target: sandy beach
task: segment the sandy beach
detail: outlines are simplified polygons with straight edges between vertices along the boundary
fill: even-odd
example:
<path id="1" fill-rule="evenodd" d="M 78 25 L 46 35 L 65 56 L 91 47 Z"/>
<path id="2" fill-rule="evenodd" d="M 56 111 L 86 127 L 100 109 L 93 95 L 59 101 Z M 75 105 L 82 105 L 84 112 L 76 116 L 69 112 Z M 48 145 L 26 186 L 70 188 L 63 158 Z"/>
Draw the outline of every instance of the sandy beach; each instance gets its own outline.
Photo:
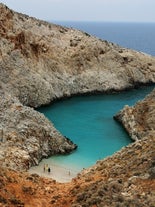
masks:
<path id="1" fill-rule="evenodd" d="M 37 166 L 31 167 L 28 172 L 31 174 L 35 173 L 43 177 L 46 177 L 51 178 L 57 181 L 57 182 L 64 183 L 69 182 L 73 179 L 72 178 L 76 177 L 76 175 L 80 172 L 72 169 L 68 169 L 63 166 L 55 164 L 54 162 L 53 164 L 46 162 L 42 162 Z M 48 172 L 48 168 L 50 168 L 50 172 Z"/>

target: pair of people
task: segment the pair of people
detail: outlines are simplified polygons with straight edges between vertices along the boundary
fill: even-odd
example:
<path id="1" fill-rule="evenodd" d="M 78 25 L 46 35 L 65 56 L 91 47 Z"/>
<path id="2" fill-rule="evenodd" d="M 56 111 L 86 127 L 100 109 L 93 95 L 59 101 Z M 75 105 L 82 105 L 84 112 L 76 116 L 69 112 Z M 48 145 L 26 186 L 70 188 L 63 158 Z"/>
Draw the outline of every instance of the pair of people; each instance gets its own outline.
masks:
<path id="1" fill-rule="evenodd" d="M 47 165 L 49 164 L 44 164 L 44 172 L 46 172 L 50 173 L 51 172 L 51 168 Z"/>

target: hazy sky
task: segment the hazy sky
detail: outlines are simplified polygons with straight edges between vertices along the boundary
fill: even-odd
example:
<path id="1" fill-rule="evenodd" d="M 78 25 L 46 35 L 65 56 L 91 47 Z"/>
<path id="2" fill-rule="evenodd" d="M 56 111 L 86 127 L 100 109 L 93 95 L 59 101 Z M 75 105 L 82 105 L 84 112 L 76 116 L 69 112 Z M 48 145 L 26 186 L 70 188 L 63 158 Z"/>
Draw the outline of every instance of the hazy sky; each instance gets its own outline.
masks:
<path id="1" fill-rule="evenodd" d="M 6 4 L 10 8 L 14 10 L 40 19 L 47 20 L 55 21 L 56 20 L 60 21 L 62 20 L 67 21 L 65 20 L 82 21 L 113 21 L 144 22 L 155 22 L 155 0 L 0 0 L 0 2 Z"/>

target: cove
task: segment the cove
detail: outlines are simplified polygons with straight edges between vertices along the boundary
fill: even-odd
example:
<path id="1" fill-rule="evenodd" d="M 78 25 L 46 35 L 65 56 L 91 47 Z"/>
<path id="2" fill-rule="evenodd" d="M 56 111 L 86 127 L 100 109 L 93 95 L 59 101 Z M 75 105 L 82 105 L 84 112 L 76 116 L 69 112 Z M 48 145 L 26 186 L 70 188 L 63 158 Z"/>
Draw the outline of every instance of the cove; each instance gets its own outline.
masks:
<path id="1" fill-rule="evenodd" d="M 154 89 L 154 85 L 149 86 L 144 86 L 137 89 L 134 89 L 117 93 L 93 95 L 77 96 L 62 100 L 57 101 L 47 106 L 42 107 L 37 110 L 44 114 L 54 125 L 63 135 L 68 137 L 79 146 L 73 153 L 66 155 L 61 155 L 53 156 L 47 159 L 43 159 L 38 166 L 31 167 L 29 170 L 30 173 L 36 173 L 44 177 L 48 177 L 54 179 L 59 182 L 70 182 L 83 168 L 87 168 L 91 166 L 96 163 L 96 161 L 107 157 L 113 154 L 119 150 L 123 147 L 133 142 L 122 126 L 117 121 L 113 119 L 113 116 L 126 105 L 132 106 L 138 101 L 142 99 Z M 45 164 L 51 168 L 51 174 L 43 170 Z"/>
<path id="2" fill-rule="evenodd" d="M 48 163 L 59 165 L 69 170 L 78 172 L 82 169 L 90 166 L 96 163 L 97 160 L 102 159 L 112 154 L 132 142 L 132 141 L 122 126 L 118 122 L 113 119 L 113 116 L 126 105 L 132 106 L 138 101 L 144 98 L 154 87 L 154 85 L 150 86 L 144 86 L 137 89 L 134 89 L 117 93 L 107 94 L 92 95 L 71 97 L 67 99 L 54 102 L 50 105 L 39 108 L 38 111 L 44 114 L 47 118 L 51 120 L 56 128 L 65 136 L 69 137 L 72 141 L 78 145 L 78 149 L 72 153 L 68 155 L 58 156 L 53 156 L 47 159 Z"/>

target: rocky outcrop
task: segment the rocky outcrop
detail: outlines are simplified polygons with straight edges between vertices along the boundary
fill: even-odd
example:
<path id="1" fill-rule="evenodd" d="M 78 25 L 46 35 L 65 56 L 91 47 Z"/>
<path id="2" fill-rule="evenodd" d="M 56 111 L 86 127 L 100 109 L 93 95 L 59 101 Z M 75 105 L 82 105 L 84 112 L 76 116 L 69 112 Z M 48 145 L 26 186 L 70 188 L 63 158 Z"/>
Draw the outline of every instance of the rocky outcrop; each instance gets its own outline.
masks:
<path id="1" fill-rule="evenodd" d="M 155 90 L 153 90 L 152 93 L 147 96 L 143 101 L 139 101 L 136 105 L 132 107 L 126 106 L 117 114 L 115 116 L 116 119 L 123 124 L 123 125 L 133 140 L 137 140 L 142 139 L 146 137 L 152 136 L 153 138 L 155 135 Z"/>
<path id="2" fill-rule="evenodd" d="M 92 92 L 102 92 L 114 90 L 122 90 L 140 84 L 155 82 L 155 58 L 145 54 L 120 47 L 119 46 L 96 38 L 91 36 L 86 33 L 52 24 L 32 18 L 22 14 L 16 13 L 0 3 L 0 93 L 1 97 L 0 102 L 0 115 L 1 119 L 0 126 L 0 164 L 17 169 L 26 169 L 30 166 L 38 163 L 43 157 L 58 153 L 66 153 L 76 148 L 76 146 L 63 137 L 45 117 L 33 109 L 42 105 L 47 104 L 56 99 L 70 96 L 76 94 L 82 94 Z"/>
<path id="3" fill-rule="evenodd" d="M 51 122 L 47 120 L 44 115 L 40 113 L 35 111 L 31 108 L 23 105 L 15 98 L 10 97 L 9 95 L 4 93 L 5 94 L 1 94 L 2 98 L 0 108 L 0 116 L 1 120 L 0 127 L 0 157 L 1 165 L 7 167 L 20 170 L 25 169 L 29 169 L 29 167 L 33 165 L 37 165 L 40 160 L 44 157 L 48 157 L 49 155 L 58 154 L 65 154 L 70 152 L 78 147 L 67 139 L 62 136 L 54 127 Z"/>

